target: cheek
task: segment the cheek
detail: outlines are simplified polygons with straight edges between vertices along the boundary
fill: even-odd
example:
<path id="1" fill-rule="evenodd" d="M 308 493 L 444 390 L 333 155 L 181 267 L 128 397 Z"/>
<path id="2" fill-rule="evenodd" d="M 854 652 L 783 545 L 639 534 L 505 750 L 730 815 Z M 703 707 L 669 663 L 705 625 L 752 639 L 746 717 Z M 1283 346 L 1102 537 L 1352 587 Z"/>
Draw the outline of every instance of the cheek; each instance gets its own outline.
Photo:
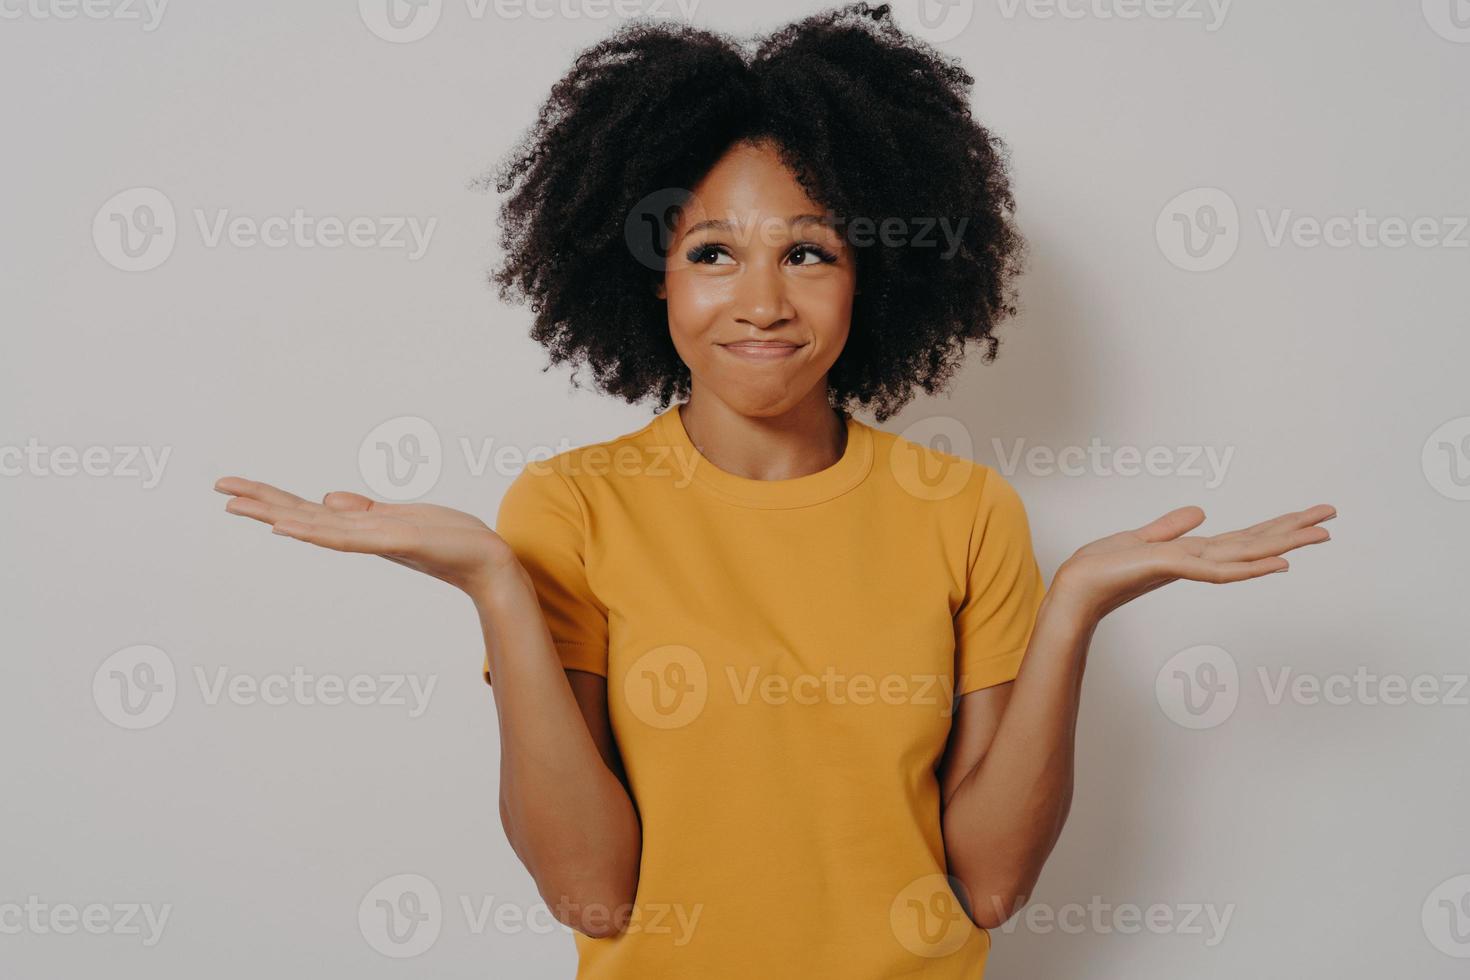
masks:
<path id="1" fill-rule="evenodd" d="M 721 280 L 685 275 L 670 275 L 666 285 L 668 317 L 671 332 L 675 337 L 696 338 L 710 329 L 730 303 L 730 280 Z"/>
<path id="2" fill-rule="evenodd" d="M 798 306 L 810 328 L 820 339 L 823 346 L 828 348 L 841 347 L 849 332 L 854 299 L 853 285 L 851 277 L 834 277 L 813 282 Z"/>

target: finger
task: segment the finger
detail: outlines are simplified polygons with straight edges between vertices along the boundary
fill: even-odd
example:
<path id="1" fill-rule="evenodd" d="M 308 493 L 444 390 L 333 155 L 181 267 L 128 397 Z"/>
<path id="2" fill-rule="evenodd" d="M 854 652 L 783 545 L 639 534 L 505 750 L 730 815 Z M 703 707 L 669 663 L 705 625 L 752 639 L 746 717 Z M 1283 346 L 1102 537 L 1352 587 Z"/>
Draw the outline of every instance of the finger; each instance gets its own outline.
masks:
<path id="1" fill-rule="evenodd" d="M 1152 543 L 1172 540 L 1194 528 L 1205 520 L 1205 512 L 1196 505 L 1189 505 L 1171 511 L 1151 522 L 1135 530 L 1135 534 L 1142 539 Z"/>
<path id="2" fill-rule="evenodd" d="M 1216 584 L 1220 584 L 1245 580 L 1276 572 L 1284 572 L 1290 567 L 1286 559 L 1273 556 L 1252 561 L 1218 562 L 1200 558 L 1187 559 L 1174 568 L 1174 573 L 1180 578 Z"/>
<path id="3" fill-rule="evenodd" d="M 1228 541 L 1211 541 L 1203 548 L 1201 556 L 1209 560 L 1220 561 L 1250 561 L 1274 555 L 1279 555 L 1294 549 L 1330 540 L 1330 533 L 1326 528 L 1311 526 L 1292 531 L 1237 539 Z"/>
<path id="4" fill-rule="evenodd" d="M 1233 539 L 1252 535 L 1274 533 L 1315 525 L 1336 517 L 1336 508 L 1328 504 L 1319 504 L 1301 511 L 1287 513 L 1245 528 L 1215 536 L 1215 540 Z"/>
<path id="5" fill-rule="evenodd" d="M 301 522 L 318 522 L 341 527 L 359 526 L 378 519 L 362 514 L 332 512 L 318 504 L 303 501 L 301 506 L 283 506 L 268 504 L 251 498 L 234 497 L 224 506 L 227 512 L 271 524 L 286 520 L 293 520 Z"/>
<path id="6" fill-rule="evenodd" d="M 300 497 L 266 483 L 235 477 L 224 477 L 217 481 L 214 488 L 218 492 L 251 499 L 278 506 L 298 506 L 311 503 Z"/>
<path id="7" fill-rule="evenodd" d="M 376 509 L 382 509 L 386 506 L 364 495 L 348 491 L 331 491 L 324 495 L 321 503 L 330 510 L 344 512 L 364 512 Z"/>

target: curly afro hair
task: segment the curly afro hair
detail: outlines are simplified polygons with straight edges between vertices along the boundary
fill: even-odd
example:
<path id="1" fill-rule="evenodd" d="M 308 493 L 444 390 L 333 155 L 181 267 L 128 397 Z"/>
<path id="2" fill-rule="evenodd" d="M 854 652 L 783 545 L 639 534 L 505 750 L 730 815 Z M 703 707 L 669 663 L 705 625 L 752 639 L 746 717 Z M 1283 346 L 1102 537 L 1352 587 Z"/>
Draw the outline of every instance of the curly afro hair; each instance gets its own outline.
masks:
<path id="1" fill-rule="evenodd" d="M 945 249 L 854 235 L 858 283 L 849 338 L 828 375 L 829 401 L 842 413 L 862 404 L 881 422 L 901 409 L 919 389 L 942 392 L 964 356 L 967 339 L 983 343 L 985 363 L 997 355 L 996 323 L 1016 312 L 1013 283 L 1025 246 L 1011 219 L 1014 209 L 1004 146 L 972 117 L 967 98 L 974 80 L 958 63 L 898 29 L 888 7 L 858 3 L 798 21 L 761 40 L 751 53 L 729 37 L 685 25 L 634 21 L 586 51 L 553 88 L 535 123 L 492 177 L 500 194 L 504 264 L 490 276 L 504 301 L 528 303 L 536 318 L 531 336 L 550 352 L 550 363 L 589 364 L 599 389 L 634 404 L 654 396 L 660 410 L 689 394 L 690 374 L 670 339 L 665 304 L 651 287 L 663 274 L 630 248 L 629 215 L 668 189 L 693 188 L 732 145 L 769 141 L 812 200 L 847 219 L 947 222 L 952 246 Z"/>

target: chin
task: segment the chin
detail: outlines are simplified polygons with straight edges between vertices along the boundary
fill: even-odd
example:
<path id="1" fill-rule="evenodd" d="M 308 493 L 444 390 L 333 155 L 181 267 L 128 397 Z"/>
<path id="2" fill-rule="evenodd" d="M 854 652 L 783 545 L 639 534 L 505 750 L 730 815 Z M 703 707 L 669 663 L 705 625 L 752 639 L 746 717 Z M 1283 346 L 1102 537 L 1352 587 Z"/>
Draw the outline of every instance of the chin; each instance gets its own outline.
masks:
<path id="1" fill-rule="evenodd" d="M 719 393 L 722 401 L 743 416 L 755 418 L 775 417 L 784 414 L 800 403 L 805 392 L 789 386 L 770 387 L 762 386 L 740 387 Z"/>

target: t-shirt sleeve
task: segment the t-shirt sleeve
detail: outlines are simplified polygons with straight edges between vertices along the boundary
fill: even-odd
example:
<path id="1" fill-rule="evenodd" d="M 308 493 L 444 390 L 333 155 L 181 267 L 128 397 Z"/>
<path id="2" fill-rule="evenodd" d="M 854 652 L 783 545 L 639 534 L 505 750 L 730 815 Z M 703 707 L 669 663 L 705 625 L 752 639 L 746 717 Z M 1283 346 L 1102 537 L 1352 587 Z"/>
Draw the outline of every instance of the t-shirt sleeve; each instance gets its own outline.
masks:
<path id="1" fill-rule="evenodd" d="M 1016 679 L 1046 588 L 1033 551 L 1029 524 L 1023 502 L 1012 486 L 995 469 L 982 466 L 983 483 L 969 545 L 966 593 L 954 616 L 956 696 Z"/>
<path id="2" fill-rule="evenodd" d="M 527 465 L 507 489 L 499 505 L 495 531 L 507 542 L 530 577 L 562 666 L 606 676 L 608 657 L 607 610 L 591 591 L 586 568 L 586 519 L 583 503 L 565 476 L 544 462 Z M 491 684 L 488 651 L 482 672 L 485 682 Z"/>

